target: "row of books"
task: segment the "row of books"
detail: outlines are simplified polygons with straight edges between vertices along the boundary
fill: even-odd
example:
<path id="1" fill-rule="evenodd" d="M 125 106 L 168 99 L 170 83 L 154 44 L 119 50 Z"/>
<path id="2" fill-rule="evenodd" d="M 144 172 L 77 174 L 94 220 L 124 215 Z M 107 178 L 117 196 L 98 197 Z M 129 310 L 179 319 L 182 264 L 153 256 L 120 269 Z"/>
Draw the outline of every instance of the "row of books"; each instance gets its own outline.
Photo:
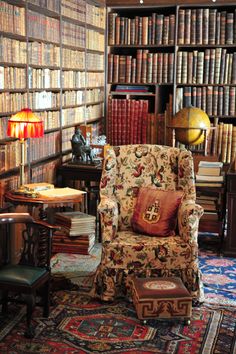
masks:
<path id="1" fill-rule="evenodd" d="M 103 77 L 101 73 L 87 73 L 79 71 L 63 71 L 62 76 L 62 86 L 61 83 L 61 74 L 60 70 L 51 70 L 46 68 L 42 69 L 35 69 L 29 66 L 28 71 L 28 85 L 29 89 L 35 88 L 42 89 L 46 89 L 50 88 L 55 89 L 60 89 L 61 86 L 67 88 L 72 88 L 85 87 L 86 76 L 90 86 L 102 86 L 103 81 Z M 8 67 L 0 66 L 0 89 L 26 89 L 26 68 Z"/>
<path id="2" fill-rule="evenodd" d="M 99 7 L 89 3 L 86 3 L 86 21 L 87 23 L 100 28 L 103 29 L 105 29 L 106 21 L 106 12 L 105 8 Z M 67 0 L 63 0 L 66 2 L 67 2 Z"/>
<path id="3" fill-rule="evenodd" d="M 94 245 L 95 241 L 95 224 L 96 220 L 95 216 L 90 215 L 77 211 L 73 211 L 71 212 L 63 212 L 55 213 L 55 223 L 62 227 L 62 231 L 56 232 L 53 238 L 52 248 L 52 252 L 55 253 L 57 252 L 70 253 L 89 254 Z"/>
<path id="4" fill-rule="evenodd" d="M 62 151 L 70 150 L 71 148 L 71 138 L 73 135 L 75 130 L 74 127 L 68 127 L 70 128 L 63 129 L 62 133 L 61 142 L 62 147 L 61 148 Z"/>
<path id="5" fill-rule="evenodd" d="M 60 47 L 56 45 L 49 43 L 39 42 L 35 41 L 33 42 L 29 42 L 27 47 L 29 60 L 29 64 L 38 65 L 45 65 L 49 66 L 60 67 Z M 71 51 L 68 49 L 64 48 L 62 53 L 65 53 L 69 57 Z M 78 59 L 80 54 L 78 53 Z M 81 54 L 84 54 L 83 51 Z"/>
<path id="6" fill-rule="evenodd" d="M 219 156 L 220 161 L 224 163 L 230 163 L 234 160 L 236 152 L 236 127 L 231 124 L 221 122 L 217 124 L 216 124 L 214 128 L 215 129 L 210 130 L 210 133 L 207 139 L 208 151 L 209 154 L 215 155 Z"/>
<path id="7" fill-rule="evenodd" d="M 196 50 L 192 52 L 179 51 L 177 54 L 177 72 L 176 79 L 177 83 L 188 84 L 230 84 L 236 84 L 236 52 L 232 53 L 227 53 L 227 50 L 221 47 L 222 48 L 208 49 L 208 48 L 203 51 L 198 51 Z"/>
<path id="8" fill-rule="evenodd" d="M 61 14 L 70 18 L 81 21 L 81 22 L 85 22 L 86 9 L 86 5 L 85 1 L 81 0 L 76 2 L 72 0 L 62 0 L 61 3 Z"/>
<path id="9" fill-rule="evenodd" d="M 31 161 L 35 161 L 49 156 L 54 155 L 60 152 L 60 131 L 55 131 L 57 132 L 53 132 L 46 134 L 41 138 L 34 139 L 34 140 L 30 147 Z"/>
<path id="10" fill-rule="evenodd" d="M 58 0 L 29 0 L 27 1 L 31 3 L 47 9 L 55 12 L 59 13 L 60 9 L 60 2 L 59 4 Z"/>
<path id="11" fill-rule="evenodd" d="M 166 126 L 166 117 L 165 113 L 161 113 L 157 114 L 153 113 L 148 113 L 147 118 L 147 130 L 146 143 L 151 144 L 156 144 L 165 145 L 166 143 L 166 135 L 167 131 Z"/>
<path id="12" fill-rule="evenodd" d="M 26 87 L 26 68 L 8 67 L 0 66 L 0 89 L 25 89 Z"/>
<path id="13" fill-rule="evenodd" d="M 72 18 L 81 22 L 85 22 L 85 20 L 90 24 L 97 27 L 105 28 L 105 12 L 104 8 L 100 8 L 92 4 L 88 4 L 83 0 L 78 1 L 70 0 L 63 0 L 60 2 L 57 0 L 29 0 L 30 3 L 34 4 L 47 9 L 51 11 L 59 13 L 60 11 L 60 4 L 61 6 L 61 14 L 66 17 Z"/>
<path id="14" fill-rule="evenodd" d="M 25 10 L 23 7 L 19 7 L 3 1 L 0 1 L 0 25 L 1 31 L 6 32 L 8 32 L 25 36 L 26 32 L 25 25 Z"/>
<path id="15" fill-rule="evenodd" d="M 86 32 L 85 27 L 77 25 L 67 22 L 63 21 L 61 25 L 62 37 L 61 36 L 62 44 L 81 48 L 85 48 Z"/>
<path id="16" fill-rule="evenodd" d="M 138 49 L 137 53 L 135 58 L 130 55 L 108 54 L 108 82 L 144 83 L 173 83 L 174 57 L 174 53 L 150 53 L 149 50 L 142 49 Z"/>
<path id="17" fill-rule="evenodd" d="M 15 168 L 19 166 L 21 159 L 21 155 L 20 151 L 21 151 L 19 140 L 15 140 L 17 141 L 1 143 L 0 146 L 0 173 L 6 172 L 7 170 Z M 25 148 L 25 154 L 26 152 L 26 146 Z"/>
<path id="18" fill-rule="evenodd" d="M 149 100 L 121 99 L 115 99 L 109 98 L 108 103 L 108 115 L 107 119 L 108 129 L 108 134 L 107 139 L 111 145 L 135 144 L 142 143 L 146 143 L 147 129 L 147 120 Z"/>
<path id="19" fill-rule="evenodd" d="M 61 84 L 61 74 L 60 70 L 51 70 L 47 68 L 39 69 L 35 69 L 29 66 L 28 71 L 28 84 L 29 88 L 60 88 Z M 77 71 L 73 71 L 71 75 L 70 74 L 70 72 L 63 72 L 64 76 L 64 81 L 66 85 L 67 85 L 67 81 L 66 77 L 68 76 L 76 76 Z M 72 78 L 71 77 L 68 79 L 70 80 Z M 74 80 L 70 81 L 73 82 Z"/>
<path id="20" fill-rule="evenodd" d="M 24 64 L 28 63 L 27 62 L 26 54 L 28 50 L 29 65 L 43 65 L 47 66 L 60 67 L 60 46 L 49 43 L 39 42 L 36 41 L 27 43 L 2 36 L 0 36 L 0 61 L 8 63 Z M 62 48 L 62 67 L 72 69 L 85 70 L 85 52 L 71 49 L 67 48 Z M 104 70 L 104 55 L 97 53 L 86 53 L 86 59 L 87 69 L 90 70 L 94 69 L 99 70 Z"/>
<path id="21" fill-rule="evenodd" d="M 205 8 L 189 9 L 180 8 L 178 12 L 178 44 L 193 44 L 191 45 L 200 44 L 220 44 L 220 45 L 236 43 L 236 32 L 235 28 L 236 16 L 236 11 L 231 11 L 221 10 L 214 8 L 209 8 Z"/>
<path id="22" fill-rule="evenodd" d="M 86 47 L 91 50 L 96 50 L 100 51 L 104 53 L 105 47 L 105 39 L 104 34 L 91 29 L 86 29 Z"/>
<path id="23" fill-rule="evenodd" d="M 222 116 L 234 116 L 236 112 L 236 101 L 235 97 L 236 91 L 236 86 L 204 86 L 200 87 L 188 86 L 183 87 L 177 87 L 176 92 L 176 111 L 179 111 L 181 108 L 190 106 L 191 105 L 200 108 L 204 111 L 209 115 Z"/>
<path id="24" fill-rule="evenodd" d="M 28 48 L 26 42 L 24 42 L 9 38 L 0 36 L 0 62 L 22 64 L 26 64 L 26 53 L 28 52 L 29 61 L 29 65 L 44 65 L 56 67 L 60 68 L 60 47 L 56 45 L 50 43 L 38 42 L 28 42 Z M 62 67 L 67 68 L 85 70 L 85 52 L 71 49 L 67 48 L 62 48 Z M 88 70 L 95 68 L 103 70 L 104 68 L 104 55 L 96 53 L 86 53 L 86 62 Z"/>
<path id="25" fill-rule="evenodd" d="M 104 70 L 104 54 L 94 53 L 86 53 L 86 60 L 87 70 Z"/>
<path id="26" fill-rule="evenodd" d="M 60 38 L 59 34 L 60 32 L 60 21 L 57 19 L 50 17 L 44 15 L 31 10 L 28 10 L 27 15 L 27 24 L 28 36 L 53 42 L 59 44 Z M 23 22 L 25 22 L 25 19 L 22 19 Z"/>
<path id="27" fill-rule="evenodd" d="M 174 44 L 175 38 L 175 14 L 166 15 L 155 13 L 153 13 L 149 16 L 135 16 L 134 18 L 130 18 L 121 16 L 114 12 L 110 12 L 108 15 L 108 41 L 109 45 L 149 45 L 147 44 L 154 45 L 168 45 Z"/>
<path id="28" fill-rule="evenodd" d="M 3 62 L 13 63 L 26 64 L 27 62 L 27 49 L 26 51 L 27 46 L 26 42 L 19 41 L 14 39 L 8 38 L 1 35 L 0 38 L 0 61 Z"/>

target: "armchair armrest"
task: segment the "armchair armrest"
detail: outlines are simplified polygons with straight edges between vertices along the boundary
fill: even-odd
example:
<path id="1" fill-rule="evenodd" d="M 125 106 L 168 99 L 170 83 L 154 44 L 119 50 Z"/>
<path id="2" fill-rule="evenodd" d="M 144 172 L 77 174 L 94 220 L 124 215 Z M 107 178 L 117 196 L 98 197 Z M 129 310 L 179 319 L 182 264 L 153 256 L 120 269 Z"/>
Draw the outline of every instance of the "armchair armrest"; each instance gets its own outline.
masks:
<path id="1" fill-rule="evenodd" d="M 107 242 L 108 242 L 112 240 L 115 237 L 118 226 L 118 204 L 115 200 L 105 197 L 107 196 L 102 196 L 102 197 L 98 206 L 98 212 L 100 213 L 101 219 L 102 243 Z"/>
<path id="2" fill-rule="evenodd" d="M 198 234 L 199 220 L 203 214 L 204 210 L 200 205 L 196 204 L 194 200 L 185 200 L 180 204 L 178 212 L 178 220 L 179 234 L 185 241 L 190 242 L 196 242 L 197 244 Z"/>

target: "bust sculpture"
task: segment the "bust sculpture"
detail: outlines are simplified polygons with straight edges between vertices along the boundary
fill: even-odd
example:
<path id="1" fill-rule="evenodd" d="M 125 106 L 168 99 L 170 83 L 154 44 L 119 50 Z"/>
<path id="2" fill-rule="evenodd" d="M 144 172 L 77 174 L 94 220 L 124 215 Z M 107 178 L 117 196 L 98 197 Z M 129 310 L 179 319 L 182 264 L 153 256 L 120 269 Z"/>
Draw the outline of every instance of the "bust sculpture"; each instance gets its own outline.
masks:
<path id="1" fill-rule="evenodd" d="M 94 162 L 94 156 L 93 151 L 90 145 L 87 144 L 86 141 L 79 128 L 77 128 L 71 139 L 72 149 L 72 161 L 75 162 L 81 162 L 83 163 Z"/>

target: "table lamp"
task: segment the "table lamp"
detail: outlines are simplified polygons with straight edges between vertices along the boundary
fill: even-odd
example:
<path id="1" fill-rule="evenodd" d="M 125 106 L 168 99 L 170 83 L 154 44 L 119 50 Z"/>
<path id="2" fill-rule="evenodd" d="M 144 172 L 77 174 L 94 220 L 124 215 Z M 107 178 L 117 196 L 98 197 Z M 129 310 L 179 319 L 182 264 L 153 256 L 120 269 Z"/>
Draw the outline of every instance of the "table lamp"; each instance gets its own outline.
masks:
<path id="1" fill-rule="evenodd" d="M 20 169 L 20 188 L 16 191 L 24 193 L 24 175 L 25 157 L 25 153 L 24 149 L 25 139 L 30 138 L 42 137 L 44 132 L 43 128 L 43 124 L 42 120 L 35 115 L 30 108 L 24 108 L 19 112 L 12 116 L 8 121 L 7 136 L 14 138 L 18 138 L 20 142 L 21 151 L 20 156 L 21 156 Z"/>

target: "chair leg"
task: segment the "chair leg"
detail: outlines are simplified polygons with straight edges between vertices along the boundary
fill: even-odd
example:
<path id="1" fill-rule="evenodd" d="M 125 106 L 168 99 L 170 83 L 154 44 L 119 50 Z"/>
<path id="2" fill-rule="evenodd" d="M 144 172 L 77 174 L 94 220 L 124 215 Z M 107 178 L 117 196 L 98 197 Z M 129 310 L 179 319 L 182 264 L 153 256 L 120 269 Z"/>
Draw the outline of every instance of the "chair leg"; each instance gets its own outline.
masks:
<path id="1" fill-rule="evenodd" d="M 25 337 L 28 338 L 33 338 L 35 334 L 35 330 L 31 324 L 31 322 L 34 306 L 35 308 L 35 295 L 33 294 L 27 296 L 27 316 L 26 314 L 27 320 L 27 328 L 24 334 Z"/>
<path id="2" fill-rule="evenodd" d="M 4 291 L 3 289 L 2 294 L 2 314 L 6 314 L 8 311 L 8 291 Z"/>
<path id="3" fill-rule="evenodd" d="M 44 317 L 48 317 L 49 316 L 50 308 L 50 281 L 48 281 L 45 285 L 44 291 L 44 295 L 43 300 L 44 301 L 43 306 L 43 315 Z"/>

